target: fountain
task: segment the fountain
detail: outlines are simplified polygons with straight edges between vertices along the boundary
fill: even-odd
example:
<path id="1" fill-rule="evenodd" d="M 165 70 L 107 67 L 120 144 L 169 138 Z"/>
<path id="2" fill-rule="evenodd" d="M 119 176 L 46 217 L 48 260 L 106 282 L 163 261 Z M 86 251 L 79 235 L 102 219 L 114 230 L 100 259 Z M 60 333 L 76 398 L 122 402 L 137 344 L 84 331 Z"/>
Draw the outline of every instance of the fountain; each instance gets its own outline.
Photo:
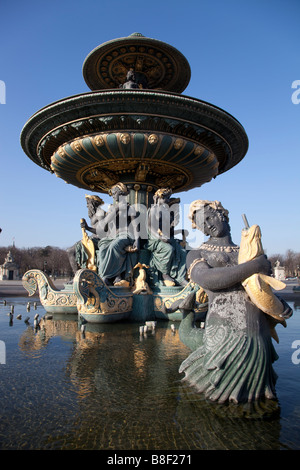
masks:
<path id="1" fill-rule="evenodd" d="M 190 67 L 186 58 L 175 48 L 161 41 L 135 33 L 129 36 L 105 42 L 90 52 L 83 64 L 83 76 L 91 91 L 59 100 L 37 111 L 26 123 L 21 134 L 21 144 L 25 153 L 34 163 L 67 183 L 97 194 L 112 194 L 114 199 L 112 206 L 118 214 L 120 207 L 134 209 L 141 226 L 146 227 L 150 211 L 156 218 L 159 211 L 170 210 L 175 214 L 170 224 L 174 228 L 177 220 L 176 209 L 180 200 L 170 195 L 199 187 L 238 164 L 246 154 L 248 146 L 247 136 L 242 126 L 234 117 L 214 105 L 182 94 L 190 80 Z M 157 227 L 158 240 L 151 238 L 150 231 L 146 231 L 146 236 L 132 244 L 128 236 L 122 247 L 114 247 L 114 252 L 126 254 L 126 263 L 130 262 L 131 278 L 116 270 L 115 280 L 107 278 L 117 257 L 106 260 L 113 250 L 101 228 L 101 218 L 111 215 L 103 211 L 92 228 L 82 220 L 83 237 L 81 244 L 85 258 L 75 271 L 73 283 L 58 291 L 44 272 L 33 269 L 24 274 L 23 282 L 30 296 L 39 288 L 41 301 L 48 312 L 77 312 L 89 322 L 111 322 L 126 319 L 135 320 L 182 319 L 180 309 L 166 316 L 165 311 L 170 305 L 194 291 L 196 295 L 196 314 L 203 315 L 207 308 L 206 300 L 197 284 L 188 280 L 185 275 L 185 256 L 184 239 L 176 239 L 174 229 L 166 244 Z M 160 263 L 173 256 L 172 271 L 160 269 Z M 143 280 L 144 289 L 137 289 L 136 280 Z M 157 254 L 162 248 L 165 254 L 157 258 Z M 119 188 L 117 196 L 113 195 L 113 188 Z M 89 228 L 94 236 L 86 235 Z M 123 196 L 126 205 L 120 205 Z M 104 263 L 107 267 L 106 271 L 101 270 Z"/>
<path id="2" fill-rule="evenodd" d="M 91 192 L 112 195 L 113 202 L 107 211 L 102 208 L 103 202 L 98 194 L 86 195 L 90 225 L 81 218 L 82 239 L 68 250 L 74 271 L 74 281 L 59 292 L 44 272 L 33 269 L 23 275 L 23 284 L 31 296 L 39 288 L 41 302 L 48 313 L 76 313 L 88 323 L 110 323 L 128 320 L 149 323 L 158 320 L 180 320 L 179 339 L 192 351 L 182 364 L 179 371 L 184 373 L 186 382 L 212 401 L 237 403 L 255 401 L 263 397 L 274 400 L 276 376 L 271 365 L 277 356 L 271 339 L 279 340 L 275 328 L 279 324 L 286 326 L 286 321 L 292 314 L 290 307 L 271 290 L 284 288 L 284 284 L 269 276 L 270 264 L 263 253 L 260 228 L 256 225 L 244 229 L 240 248 L 231 239 L 228 212 L 219 201 L 196 200 L 190 206 L 190 217 L 194 227 L 211 237 L 196 250 L 189 250 L 185 243 L 185 230 L 179 230 L 182 238 L 178 238 L 179 199 L 172 194 L 199 187 L 238 164 L 246 154 L 248 147 L 247 135 L 239 122 L 229 114 L 216 106 L 182 94 L 190 81 L 190 67 L 185 57 L 175 48 L 163 42 L 135 33 L 129 36 L 106 42 L 92 51 L 83 63 L 83 76 L 91 91 L 60 100 L 45 107 L 33 115 L 24 126 L 21 136 L 22 149 L 33 162 L 70 184 Z M 201 320 L 201 328 L 195 328 L 196 319 Z"/>

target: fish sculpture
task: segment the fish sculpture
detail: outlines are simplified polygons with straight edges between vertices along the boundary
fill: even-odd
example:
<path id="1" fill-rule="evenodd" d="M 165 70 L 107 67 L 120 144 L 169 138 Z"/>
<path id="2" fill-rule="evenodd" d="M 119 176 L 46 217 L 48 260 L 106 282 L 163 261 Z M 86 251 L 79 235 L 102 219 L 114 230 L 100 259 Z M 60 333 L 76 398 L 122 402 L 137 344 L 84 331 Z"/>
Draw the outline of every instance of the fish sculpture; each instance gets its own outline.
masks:
<path id="1" fill-rule="evenodd" d="M 279 341 L 278 336 L 275 330 L 275 326 L 280 322 L 286 328 L 286 323 L 284 319 L 281 315 L 284 310 L 284 306 L 278 297 L 274 294 L 272 289 L 277 291 L 285 288 L 286 284 L 268 275 L 258 273 L 252 275 L 243 281 L 242 284 L 250 299 L 259 309 L 268 315 L 271 335 L 277 343 Z M 264 254 L 261 239 L 261 231 L 259 225 L 253 225 L 249 227 L 247 220 L 243 215 L 246 227 L 242 231 L 238 260 L 239 264 L 249 261 L 259 256 Z"/>
<path id="2" fill-rule="evenodd" d="M 147 282 L 146 281 L 146 273 L 145 269 L 149 268 L 149 266 L 145 264 L 143 264 L 139 262 L 133 269 L 139 268 L 139 273 L 137 278 L 135 279 L 135 283 L 133 293 L 134 294 L 146 293 L 151 295 L 152 293 L 151 289 L 149 287 Z"/>
<path id="3" fill-rule="evenodd" d="M 87 268 L 93 271 L 97 271 L 97 268 L 95 264 L 95 249 L 93 241 L 91 240 L 83 227 L 82 228 L 82 239 L 81 241 L 83 246 L 84 246 L 87 253 L 88 258 L 87 263 Z M 80 219 L 81 223 L 83 223 L 85 219 Z"/>

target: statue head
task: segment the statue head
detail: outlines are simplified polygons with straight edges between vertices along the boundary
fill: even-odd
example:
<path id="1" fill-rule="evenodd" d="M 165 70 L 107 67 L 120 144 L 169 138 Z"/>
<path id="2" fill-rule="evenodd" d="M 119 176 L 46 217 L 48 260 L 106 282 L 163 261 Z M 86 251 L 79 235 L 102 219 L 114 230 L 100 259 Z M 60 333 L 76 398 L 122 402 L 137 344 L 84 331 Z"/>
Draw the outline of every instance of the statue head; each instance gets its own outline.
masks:
<path id="1" fill-rule="evenodd" d="M 129 82 L 129 80 L 135 81 L 135 73 L 133 69 L 131 69 L 127 72 L 126 78 Z"/>
<path id="2" fill-rule="evenodd" d="M 189 210 L 189 217 L 192 222 L 192 228 L 197 228 L 206 234 L 204 235 L 219 236 L 222 234 L 230 232 L 229 219 L 229 211 L 225 209 L 219 201 L 196 200 L 191 203 Z M 209 218 L 211 219 L 215 218 L 215 223 L 211 222 L 208 222 Z"/>
<path id="3" fill-rule="evenodd" d="M 104 202 L 99 196 L 93 195 L 87 195 L 86 193 L 85 197 L 87 201 L 91 201 L 98 205 L 100 205 L 104 204 Z"/>
<path id="4" fill-rule="evenodd" d="M 93 195 L 85 195 L 87 205 L 88 209 L 88 213 L 89 217 L 93 216 L 95 213 L 98 207 L 104 204 L 104 202 L 99 196 Z"/>
<path id="5" fill-rule="evenodd" d="M 109 195 L 111 195 L 114 199 L 118 199 L 121 196 L 126 196 L 130 193 L 129 192 L 125 184 L 121 182 L 119 182 L 112 186 L 109 191 Z"/>
<path id="6" fill-rule="evenodd" d="M 171 197 L 172 193 L 172 190 L 169 188 L 160 188 L 160 189 L 156 191 L 153 197 L 154 202 L 155 204 L 157 203 L 159 199 L 163 199 L 167 200 Z"/>

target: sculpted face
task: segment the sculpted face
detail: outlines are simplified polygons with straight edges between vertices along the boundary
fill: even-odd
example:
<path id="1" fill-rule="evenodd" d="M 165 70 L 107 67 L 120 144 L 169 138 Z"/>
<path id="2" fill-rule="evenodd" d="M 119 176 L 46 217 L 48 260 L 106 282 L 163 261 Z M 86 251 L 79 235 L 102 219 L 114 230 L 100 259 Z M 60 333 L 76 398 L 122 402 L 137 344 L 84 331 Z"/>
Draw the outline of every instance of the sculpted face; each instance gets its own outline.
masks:
<path id="1" fill-rule="evenodd" d="M 208 206 L 207 206 L 202 209 L 196 211 L 195 216 L 195 221 L 196 225 L 205 235 L 216 238 L 221 237 L 226 235 L 230 233 L 229 225 L 222 213 L 215 210 Z"/>

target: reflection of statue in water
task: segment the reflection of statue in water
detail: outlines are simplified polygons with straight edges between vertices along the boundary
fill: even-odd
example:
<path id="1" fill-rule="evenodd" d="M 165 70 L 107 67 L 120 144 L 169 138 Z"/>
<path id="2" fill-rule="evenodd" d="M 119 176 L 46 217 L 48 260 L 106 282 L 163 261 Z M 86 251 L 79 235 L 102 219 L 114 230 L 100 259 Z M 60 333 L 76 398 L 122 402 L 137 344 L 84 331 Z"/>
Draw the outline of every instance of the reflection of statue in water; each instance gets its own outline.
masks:
<path id="1" fill-rule="evenodd" d="M 179 213 L 177 204 L 180 200 L 176 199 L 170 199 L 172 192 L 170 189 L 159 189 L 154 195 L 154 203 L 151 207 L 148 214 L 148 226 L 149 228 L 148 241 L 145 247 L 151 252 L 150 266 L 154 271 L 162 276 L 163 281 L 166 286 L 173 286 L 177 283 L 183 285 L 187 285 L 186 274 L 186 252 L 182 247 L 179 240 L 174 238 L 175 233 L 175 227 L 178 222 L 178 217 Z"/>
<path id="2" fill-rule="evenodd" d="M 99 238 L 98 247 L 97 263 L 98 273 L 105 283 L 114 283 L 114 285 L 120 285 L 129 286 L 132 276 L 133 269 L 137 262 L 137 253 L 139 249 L 139 239 L 135 222 L 136 214 L 134 207 L 127 203 L 126 198 L 128 191 L 126 187 L 123 183 L 118 183 L 111 188 L 110 193 L 115 201 L 109 208 L 104 218 L 98 221 L 96 225 L 96 232 Z"/>
<path id="3" fill-rule="evenodd" d="M 204 329 L 194 329 L 191 321 L 181 337 L 182 341 L 194 351 L 181 365 L 180 371 L 185 373 L 185 380 L 208 398 L 222 403 L 227 401 L 238 402 L 253 401 L 263 397 L 271 399 L 275 398 L 276 375 L 271 364 L 278 358 L 271 340 L 269 317 L 251 302 L 241 283 L 255 273 L 269 274 L 271 266 L 265 255 L 261 255 L 254 259 L 238 264 L 239 247 L 232 242 L 229 224 L 228 213 L 219 202 L 195 201 L 189 209 L 194 228 L 198 228 L 210 237 L 199 249 L 190 251 L 187 257 L 190 279 L 203 287 L 208 295 L 209 306 Z M 182 304 L 181 308 L 185 315 L 184 322 L 191 313 L 193 301 L 190 306 Z M 292 312 L 288 305 L 282 300 L 284 307 L 282 319 L 290 317 Z"/>
<path id="4" fill-rule="evenodd" d="M 94 245 L 95 251 L 95 256 L 94 265 L 97 261 L 97 251 L 99 239 L 96 235 L 96 231 L 95 228 L 97 224 L 105 215 L 105 211 L 100 207 L 105 203 L 99 196 L 91 195 L 86 195 L 86 200 L 88 211 L 88 215 L 90 219 L 91 227 L 86 223 L 85 219 L 82 219 L 81 224 L 81 229 L 90 231 L 93 235 L 89 238 Z M 76 243 L 71 247 L 67 249 L 70 264 L 74 273 L 74 275 L 79 268 L 86 268 L 89 260 L 89 255 L 85 246 L 82 240 Z"/>

